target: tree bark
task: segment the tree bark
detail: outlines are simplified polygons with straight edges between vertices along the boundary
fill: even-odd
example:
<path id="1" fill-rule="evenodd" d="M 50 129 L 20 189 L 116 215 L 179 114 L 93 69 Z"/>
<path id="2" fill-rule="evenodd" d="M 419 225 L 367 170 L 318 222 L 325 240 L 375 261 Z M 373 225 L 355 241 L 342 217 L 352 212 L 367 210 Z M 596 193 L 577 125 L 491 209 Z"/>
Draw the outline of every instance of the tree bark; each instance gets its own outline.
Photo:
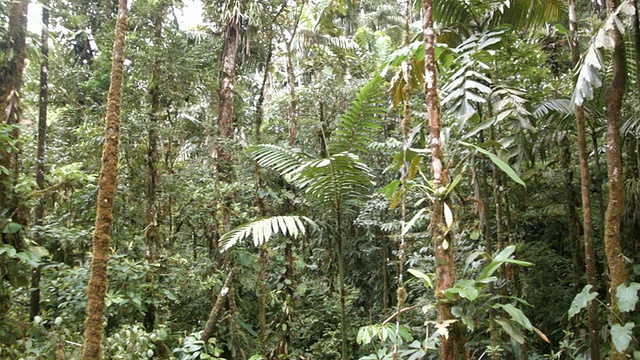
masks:
<path id="1" fill-rule="evenodd" d="M 48 46 L 49 34 L 49 1 L 47 0 L 42 5 L 42 22 L 41 45 L 40 83 L 39 96 L 39 107 L 37 145 L 36 181 L 39 190 L 45 189 L 45 161 L 46 141 L 47 119 L 48 95 L 48 70 L 49 50 Z M 33 269 L 31 281 L 30 308 L 30 320 L 33 320 L 40 312 L 40 292 L 41 266 L 38 266 Z M 37 206 L 35 210 L 35 226 L 42 226 L 43 222 L 45 198 L 40 198 Z M 35 237 L 35 240 L 38 245 L 42 245 L 42 239 L 38 232 Z"/>
<path id="2" fill-rule="evenodd" d="M 622 146 L 619 124 L 621 117 L 622 102 L 626 84 L 626 66 L 623 37 L 615 27 L 612 31 L 614 43 L 612 58 L 613 77 L 605 93 L 607 128 L 606 138 L 607 144 L 607 167 L 609 190 L 609 200 L 605 217 L 605 235 L 604 239 L 606 255 L 609 269 L 610 283 L 610 299 L 611 323 L 624 325 L 624 315 L 619 309 L 616 293 L 617 286 L 628 282 L 628 274 L 624 262 L 622 250 L 621 225 L 624 209 L 623 195 L 624 193 L 623 172 L 621 156 Z M 612 344 L 611 360 L 621 360 L 626 358 L 626 352 L 618 352 Z M 614 12 L 618 5 L 617 0 L 606 0 L 607 10 L 610 14 Z"/>
<path id="3" fill-rule="evenodd" d="M 590 184 L 590 174 L 588 158 L 584 108 L 580 105 L 575 108 L 579 154 L 580 168 L 581 194 L 583 218 L 582 217 L 585 272 L 587 284 L 592 286 L 592 291 L 596 291 L 598 286 L 595 251 L 593 233 L 591 207 Z M 595 301 L 590 301 L 588 305 L 589 343 L 591 360 L 600 360 L 599 318 L 597 304 Z M 579 38 L 577 24 L 577 18 L 574 0 L 568 0 L 568 6 L 569 10 L 572 60 L 575 66 L 579 63 L 580 59 Z"/>
<path id="4" fill-rule="evenodd" d="M 13 126 L 20 122 L 21 115 L 20 92 L 23 81 L 23 72 L 25 64 L 26 51 L 27 14 L 28 0 L 12 1 L 9 6 L 8 23 L 8 28 L 5 39 L 0 42 L 0 50 L 3 60 L 0 64 L 0 127 L 9 126 L 9 136 L 13 144 L 0 144 L 0 174 L 0 245 L 5 244 L 11 245 L 19 251 L 25 246 L 20 232 L 5 232 L 4 229 L 11 221 L 21 225 L 26 225 L 25 213 L 18 203 L 17 197 L 13 195 L 13 184 L 17 178 L 19 166 L 18 151 L 7 152 L 6 148 L 16 150 L 20 134 L 18 128 Z M 2 320 L 9 309 L 11 303 L 9 288 L 2 286 L 0 290 L 0 320 Z M 5 256 L 0 256 L 0 282 L 7 275 L 3 272 Z"/>
<path id="5" fill-rule="evenodd" d="M 82 360 L 98 360 L 102 358 L 101 342 L 103 327 L 103 318 L 105 310 L 105 298 L 107 287 L 107 264 L 109 257 L 109 248 L 113 219 L 112 211 L 115 195 L 118 167 L 120 131 L 120 116 L 122 96 L 125 39 L 127 20 L 127 0 L 119 0 L 112 59 L 112 66 L 110 80 L 110 86 L 108 94 L 105 139 L 103 147 L 102 166 L 98 186 L 97 209 L 94 234 L 92 239 L 93 251 L 93 257 L 87 293 L 88 297 L 87 310 L 87 316 L 85 322 L 84 343 Z"/>
<path id="6" fill-rule="evenodd" d="M 218 116 L 218 121 L 217 121 L 219 141 L 217 146 L 218 156 L 224 166 L 221 172 L 226 173 L 232 162 L 232 154 L 226 145 L 220 142 L 228 141 L 234 138 L 234 123 L 235 87 L 236 65 L 237 53 L 240 40 L 240 19 L 234 16 L 227 19 L 224 31 L 224 44 L 221 61 Z"/>
<path id="7" fill-rule="evenodd" d="M 213 331 L 219 319 L 220 315 L 224 301 L 229 294 L 229 293 L 235 272 L 235 268 L 232 268 L 229 272 L 221 288 L 217 298 L 211 311 L 202 333 L 199 340 L 206 342 L 211 338 Z"/>
<path id="8" fill-rule="evenodd" d="M 0 44 L 0 49 L 4 60 L 0 65 L 0 126 L 13 126 L 20 123 L 22 113 L 20 94 L 23 81 L 23 72 L 25 64 L 26 52 L 27 14 L 28 1 L 12 1 L 9 6 L 9 22 L 6 37 Z M 4 228 L 9 221 L 16 221 L 22 225 L 20 217 L 21 211 L 17 203 L 17 199 L 13 194 L 13 184 L 18 174 L 18 157 L 17 144 L 20 134 L 17 127 L 12 127 L 9 135 L 14 144 L 4 144 L 0 148 L 0 168 L 4 168 L 6 172 L 0 172 L 0 213 L 6 214 L 0 223 L 0 229 Z M 1 230 L 0 235 L 4 243 L 9 244 L 20 250 L 23 246 L 21 237 L 11 232 L 7 233 Z M 6 147 L 14 148 L 14 151 L 6 152 Z"/>
<path id="9" fill-rule="evenodd" d="M 433 18 L 433 0 L 423 0 L 423 29 L 425 48 L 425 90 L 427 110 L 429 125 L 429 137 L 431 153 L 431 168 L 433 179 L 433 184 L 436 191 L 447 186 L 450 182 L 448 172 L 444 167 L 440 136 L 441 126 L 439 100 L 437 86 L 437 73 L 435 51 L 435 36 Z M 454 259 L 454 238 L 445 221 L 445 213 L 446 199 L 437 197 L 432 204 L 430 230 L 435 249 L 436 269 L 436 298 L 438 302 L 438 320 L 442 322 L 454 319 L 451 313 L 451 304 L 446 302 L 444 292 L 451 287 L 456 279 L 456 275 Z M 457 359 L 463 354 L 460 350 L 461 342 L 457 324 L 452 324 L 448 336 L 441 336 L 440 360 L 447 360 Z"/>
<path id="10" fill-rule="evenodd" d="M 158 131 L 162 118 L 162 107 L 160 99 L 161 91 L 161 57 L 159 53 L 163 41 L 162 36 L 165 7 L 164 3 L 160 3 L 155 10 L 153 46 L 156 52 L 152 66 L 149 91 L 150 103 L 150 108 L 148 132 L 147 165 L 148 169 L 147 190 L 147 203 L 145 225 L 146 251 L 145 258 L 150 265 L 155 261 L 160 245 L 160 233 L 157 218 L 157 191 L 160 175 L 158 168 L 159 160 L 159 153 L 158 149 L 159 139 Z M 155 279 L 151 266 L 146 275 L 146 280 L 149 285 L 148 306 L 145 316 L 144 323 L 146 329 L 149 333 L 155 328 L 157 317 L 157 311 L 154 298 L 153 283 Z"/>

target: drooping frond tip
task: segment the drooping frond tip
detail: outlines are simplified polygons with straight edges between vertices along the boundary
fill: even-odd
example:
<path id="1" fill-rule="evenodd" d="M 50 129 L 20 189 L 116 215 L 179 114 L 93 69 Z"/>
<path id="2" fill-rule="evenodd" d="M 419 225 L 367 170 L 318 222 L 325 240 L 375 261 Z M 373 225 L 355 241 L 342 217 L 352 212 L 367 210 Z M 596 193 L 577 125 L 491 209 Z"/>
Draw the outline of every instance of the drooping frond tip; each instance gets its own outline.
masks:
<path id="1" fill-rule="evenodd" d="M 318 227 L 311 219 L 303 216 L 275 216 L 257 220 L 240 226 L 228 232 L 221 237 L 219 241 L 219 247 L 223 252 L 229 249 L 239 242 L 252 235 L 253 242 L 255 246 L 259 246 L 269 241 L 272 235 L 280 233 L 285 236 L 296 238 L 301 235 L 306 234 L 307 230 L 304 223 L 305 222 L 313 228 Z"/>

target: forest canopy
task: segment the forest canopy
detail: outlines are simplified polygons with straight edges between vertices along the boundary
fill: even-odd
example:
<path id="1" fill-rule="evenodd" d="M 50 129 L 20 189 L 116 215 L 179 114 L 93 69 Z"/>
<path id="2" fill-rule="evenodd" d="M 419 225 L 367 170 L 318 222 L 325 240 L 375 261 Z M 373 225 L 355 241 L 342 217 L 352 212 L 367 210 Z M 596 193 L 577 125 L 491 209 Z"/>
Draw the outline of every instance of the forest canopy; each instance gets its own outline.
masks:
<path id="1" fill-rule="evenodd" d="M 223 1 L 121 0 L 0 0 L 0 359 L 443 359 L 639 359 L 640 223 L 640 27 L 636 0 L 514 0 L 227 0 Z"/>

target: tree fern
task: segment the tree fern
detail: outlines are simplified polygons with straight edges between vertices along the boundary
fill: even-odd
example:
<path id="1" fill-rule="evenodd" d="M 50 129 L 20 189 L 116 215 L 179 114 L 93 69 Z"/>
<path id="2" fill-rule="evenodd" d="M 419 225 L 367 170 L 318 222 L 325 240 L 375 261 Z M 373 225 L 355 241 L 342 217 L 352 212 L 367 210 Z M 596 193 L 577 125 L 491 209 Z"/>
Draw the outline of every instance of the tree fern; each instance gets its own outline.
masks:
<path id="1" fill-rule="evenodd" d="M 269 241 L 272 235 L 280 233 L 286 236 L 290 236 L 296 238 L 300 235 L 306 234 L 306 229 L 303 221 L 316 228 L 316 224 L 309 218 L 302 216 L 274 216 L 268 218 L 260 219 L 240 226 L 228 232 L 221 237 L 219 241 L 219 246 L 222 251 L 226 251 L 247 237 L 252 236 L 253 242 L 255 246 L 259 246 Z"/>

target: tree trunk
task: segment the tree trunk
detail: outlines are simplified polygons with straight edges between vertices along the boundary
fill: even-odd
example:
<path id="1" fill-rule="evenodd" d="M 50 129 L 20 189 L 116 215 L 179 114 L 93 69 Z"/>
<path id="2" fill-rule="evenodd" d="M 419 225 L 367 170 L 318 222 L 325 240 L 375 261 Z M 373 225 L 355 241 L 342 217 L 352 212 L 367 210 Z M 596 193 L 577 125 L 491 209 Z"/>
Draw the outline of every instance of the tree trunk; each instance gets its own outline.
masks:
<path id="1" fill-rule="evenodd" d="M 39 96 L 39 107 L 37 144 L 36 181 L 39 190 L 45 189 L 45 157 L 46 141 L 47 119 L 48 95 L 48 58 L 49 50 L 48 46 L 49 34 L 49 1 L 45 1 L 42 5 L 42 22 L 41 45 L 40 83 Z M 40 291 L 41 265 L 33 269 L 31 281 L 30 312 L 30 321 L 40 313 Z M 43 225 L 45 199 L 41 197 L 35 210 L 35 225 L 39 227 Z M 39 232 L 35 235 L 35 240 L 38 245 L 42 245 L 42 239 Z"/>
<path id="2" fill-rule="evenodd" d="M 585 272 L 587 284 L 592 286 L 592 291 L 596 291 L 598 287 L 595 252 L 593 234 L 591 207 L 590 184 L 590 174 L 587 147 L 584 110 L 582 106 L 576 106 L 575 111 L 576 117 L 580 167 L 581 193 L 583 217 L 582 221 L 583 233 Z M 588 308 L 589 342 L 591 360 L 600 360 L 599 318 L 597 304 L 595 301 L 589 301 Z M 574 0 L 568 0 L 570 23 L 572 59 L 575 66 L 579 63 L 580 57 L 579 41 L 577 23 L 577 18 Z"/>
<path id="3" fill-rule="evenodd" d="M 107 105 L 105 140 L 103 147 L 102 166 L 98 186 L 97 209 L 94 234 L 92 239 L 93 251 L 93 257 L 88 288 L 87 316 L 85 322 L 84 343 L 82 360 L 98 360 L 102 358 L 102 353 L 100 343 L 102 338 L 103 320 L 105 309 L 105 298 L 107 287 L 107 264 L 109 257 L 109 248 L 113 219 L 112 211 L 115 195 L 119 155 L 120 125 L 120 117 L 122 94 L 125 37 L 127 21 L 127 0 L 119 0 L 112 59 L 112 65 Z"/>
<path id="4" fill-rule="evenodd" d="M 560 163 L 564 176 L 564 185 L 563 190 L 567 211 L 567 218 L 569 229 L 569 241 L 571 249 L 574 277 L 580 279 L 584 266 L 584 260 L 581 255 L 583 253 L 581 244 L 579 240 L 579 221 L 575 206 L 576 195 L 573 186 L 573 172 L 571 169 L 571 153 L 569 136 L 568 134 L 559 141 L 561 142 Z"/>
<path id="5" fill-rule="evenodd" d="M 448 171 L 444 168 L 440 134 L 441 126 L 439 100 L 437 86 L 437 75 L 435 51 L 435 38 L 433 18 L 433 5 L 432 0 L 423 0 L 423 28 L 425 48 L 425 89 L 429 127 L 429 137 L 431 153 L 431 167 L 434 188 L 439 189 L 448 185 L 450 181 Z M 446 302 L 444 292 L 451 287 L 456 279 L 456 275 L 454 259 L 454 238 L 445 221 L 445 214 L 446 198 L 436 198 L 432 205 L 430 231 L 435 250 L 436 268 L 436 298 L 439 302 L 438 307 L 438 320 L 442 322 L 454 319 L 451 313 L 451 304 Z M 464 353 L 460 351 L 461 341 L 457 324 L 453 324 L 448 337 L 441 336 L 440 360 L 446 360 L 458 359 Z"/>
<path id="6" fill-rule="evenodd" d="M 148 169 L 147 192 L 147 202 L 145 226 L 146 250 L 145 258 L 150 266 L 155 260 L 161 241 L 157 218 L 157 191 L 160 175 L 158 168 L 159 160 L 158 144 L 159 140 L 158 130 L 162 119 L 162 108 L 160 100 L 161 90 L 161 58 L 159 54 L 162 44 L 162 35 L 165 7 L 164 3 L 160 3 L 155 10 L 153 46 L 156 52 L 151 71 L 151 77 L 149 90 L 150 108 L 148 132 L 147 165 Z M 146 275 L 146 280 L 149 285 L 148 301 L 148 307 L 145 314 L 144 325 L 147 331 L 151 332 L 155 328 L 157 319 L 157 311 L 154 298 L 153 283 L 155 279 L 151 265 Z"/>
<path id="7" fill-rule="evenodd" d="M 0 168 L 6 170 L 0 173 L 0 213 L 7 217 L 0 220 L 0 229 L 4 228 L 9 221 L 17 221 L 21 226 L 21 211 L 17 203 L 17 199 L 13 194 L 13 184 L 18 174 L 18 151 L 15 151 L 20 134 L 16 125 L 20 123 L 22 113 L 20 94 L 23 81 L 23 72 L 25 64 L 26 52 L 27 12 L 28 1 L 12 1 L 9 6 L 9 22 L 6 37 L 0 44 L 0 51 L 4 60 L 0 65 L 0 126 L 9 126 L 9 136 L 14 143 L 0 145 Z M 4 242 L 14 246 L 18 251 L 23 248 L 22 240 L 18 233 L 1 231 L 0 236 Z M 6 151 L 6 147 L 13 148 L 11 152 Z"/>
<path id="8" fill-rule="evenodd" d="M 229 272 L 221 288 L 217 298 L 211 311 L 200 338 L 201 341 L 207 342 L 211 337 L 214 329 L 220 316 L 224 302 L 229 293 L 235 272 L 235 268 L 232 268 Z"/>
<path id="9" fill-rule="evenodd" d="M 237 53 L 240 40 L 240 19 L 232 15 L 227 21 L 224 32 L 224 44 L 221 62 L 219 97 L 218 118 L 217 124 L 218 130 L 219 142 L 230 141 L 234 136 L 234 111 L 235 89 L 236 63 Z M 232 155 L 227 143 L 218 143 L 217 148 L 218 153 L 217 155 L 220 160 L 220 165 L 224 165 L 220 171 L 222 173 L 228 173 L 232 160 Z"/>
<path id="10" fill-rule="evenodd" d="M 9 129 L 10 140 L 17 142 L 20 135 L 18 128 L 13 126 L 20 122 L 21 114 L 21 109 L 19 93 L 22 85 L 26 54 L 27 10 L 28 0 L 12 1 L 9 6 L 9 21 L 6 37 L 0 44 L 0 57 L 4 60 L 0 64 L 0 127 L 14 127 Z M 13 184 L 18 174 L 18 151 L 7 152 L 7 148 L 16 150 L 16 145 L 0 143 L 0 173 L 0 245 L 5 244 L 11 245 L 19 251 L 24 247 L 23 240 L 20 232 L 5 232 L 5 227 L 11 222 L 15 222 L 20 225 L 26 225 L 24 210 L 20 209 L 17 199 L 13 194 Z M 11 303 L 9 288 L 0 285 L 0 322 L 9 309 Z M 6 274 L 3 271 L 4 256 L 0 256 L 0 283 Z"/>
<path id="11" fill-rule="evenodd" d="M 605 217 L 605 235 L 604 240 L 610 278 L 610 294 L 611 323 L 624 325 L 625 316 L 619 309 L 616 293 L 617 286 L 628 282 L 628 276 L 622 251 L 621 225 L 624 209 L 623 196 L 624 192 L 623 173 L 621 156 L 622 146 L 619 124 L 621 116 L 622 101 L 626 85 L 626 69 L 624 44 L 622 36 L 616 27 L 612 32 L 614 47 L 612 55 L 613 71 L 613 77 L 605 93 L 607 128 L 606 138 L 607 144 L 607 167 L 609 190 L 609 200 Z M 618 352 L 612 344 L 611 360 L 620 360 L 626 358 L 625 352 Z M 613 13 L 619 4 L 616 0 L 606 0 L 608 13 Z"/>

